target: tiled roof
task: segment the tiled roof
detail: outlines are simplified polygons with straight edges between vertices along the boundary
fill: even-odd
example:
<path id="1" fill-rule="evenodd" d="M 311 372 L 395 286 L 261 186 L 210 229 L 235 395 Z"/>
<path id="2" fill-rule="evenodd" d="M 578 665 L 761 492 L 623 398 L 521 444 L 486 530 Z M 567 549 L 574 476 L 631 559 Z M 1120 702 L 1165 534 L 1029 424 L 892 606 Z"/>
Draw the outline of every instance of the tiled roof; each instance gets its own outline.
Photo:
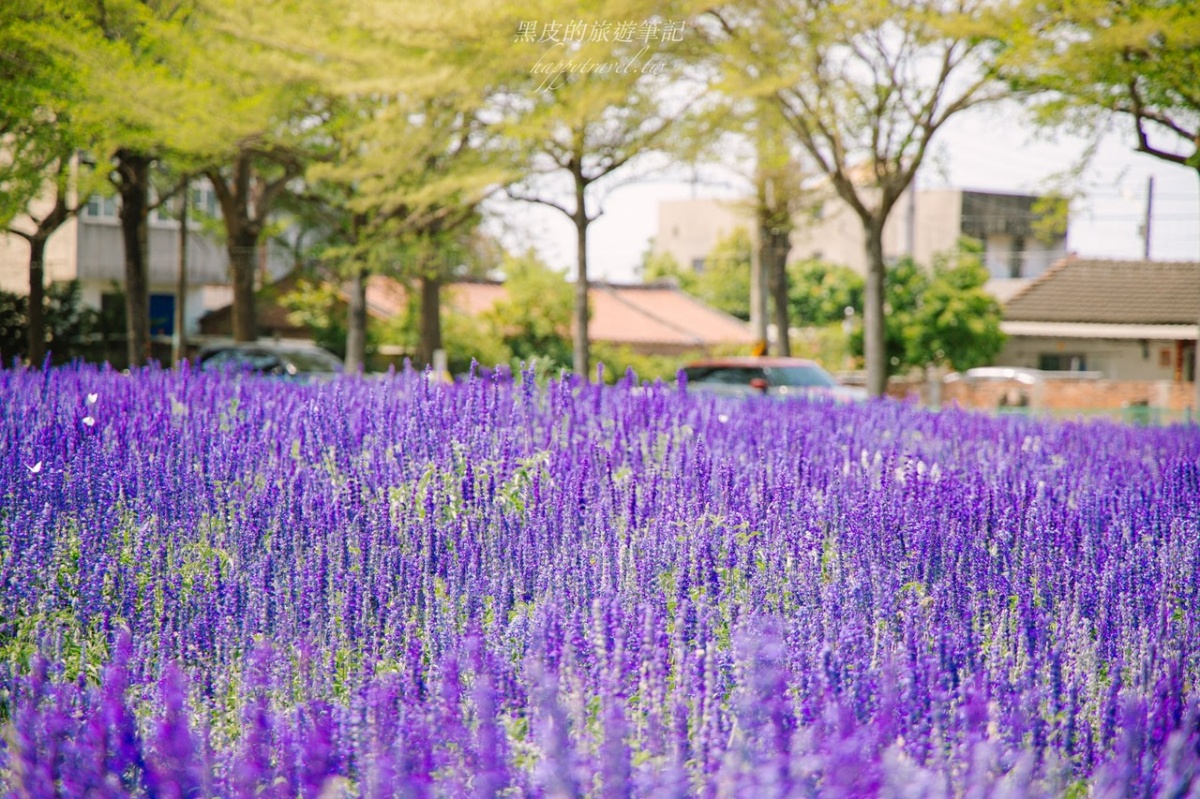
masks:
<path id="1" fill-rule="evenodd" d="M 1200 319 L 1200 262 L 1121 261 L 1084 259 L 1072 256 L 1061 261 L 1010 299 L 1004 306 L 1004 320 L 1012 321 L 1064 322 L 1122 324 L 1196 324 Z"/>
<path id="2" fill-rule="evenodd" d="M 668 286 L 627 286 L 596 284 L 590 292 L 592 314 L 589 332 L 591 339 L 621 344 L 664 344 L 701 347 L 717 344 L 752 345 L 755 339 L 745 323 L 705 304 L 676 288 Z"/>
<path id="3" fill-rule="evenodd" d="M 692 297 L 670 285 L 624 285 L 596 283 L 591 286 L 589 338 L 593 341 L 644 348 L 663 347 L 679 349 L 719 346 L 751 346 L 755 341 L 747 324 Z M 496 281 L 447 283 L 442 288 L 447 311 L 476 317 L 507 296 L 504 286 Z M 305 331 L 291 324 L 286 310 L 276 300 L 296 287 L 296 277 L 287 276 L 261 295 L 257 311 L 260 330 L 263 334 L 303 335 Z M 380 276 L 371 276 L 367 285 L 367 310 L 373 318 L 390 318 L 404 311 L 408 294 L 400 281 Z M 202 323 L 206 333 L 228 332 L 230 308 L 226 307 L 207 314 Z"/>
<path id="4" fill-rule="evenodd" d="M 591 340 L 631 346 L 662 345 L 677 347 L 706 347 L 716 345 L 752 345 L 754 340 L 748 326 L 739 320 L 705 304 L 672 286 L 652 285 L 625 285 L 594 283 L 589 292 L 590 305 L 589 336 Z M 486 282 L 462 282 L 444 286 L 449 307 L 471 316 L 484 312 L 507 294 L 502 284 Z"/>

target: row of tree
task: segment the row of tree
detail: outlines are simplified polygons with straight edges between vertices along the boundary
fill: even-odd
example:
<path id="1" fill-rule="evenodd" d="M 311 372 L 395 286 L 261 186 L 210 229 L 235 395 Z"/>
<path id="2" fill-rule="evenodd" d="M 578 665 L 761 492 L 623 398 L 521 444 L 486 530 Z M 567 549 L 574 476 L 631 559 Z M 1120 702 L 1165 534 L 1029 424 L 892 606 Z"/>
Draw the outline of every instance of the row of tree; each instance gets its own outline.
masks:
<path id="1" fill-rule="evenodd" d="M 936 255 L 931 264 L 919 264 L 907 257 L 890 266 L 884 275 L 886 375 L 931 367 L 945 367 L 961 371 L 990 363 L 1003 345 L 999 302 L 983 288 L 989 277 L 978 242 L 963 238 L 955 251 Z M 864 331 L 859 322 L 864 311 L 865 279 L 850 268 L 813 259 L 785 264 L 786 303 L 782 317 L 772 313 L 779 330 L 849 325 L 848 350 L 861 357 L 865 352 Z M 746 321 L 751 318 L 753 241 L 746 228 L 738 228 L 716 244 L 701 271 L 683 268 L 669 255 L 648 251 L 640 267 L 644 280 L 667 280 L 715 307 Z"/>
<path id="2" fill-rule="evenodd" d="M 971 108 L 1024 95 L 1046 98 L 1037 107 L 1055 124 L 1114 113 L 1133 120 L 1138 149 L 1200 171 L 1200 104 L 1193 87 L 1200 47 L 1200 12 L 1194 4 L 1133 0 L 969 0 L 842 4 L 803 0 L 521 2 L 386 0 L 294 0 L 284 5 L 226 0 L 9 0 L 0 11 L 0 222 L 30 241 L 29 353 L 35 364 L 44 348 L 44 243 L 94 191 L 117 194 L 124 241 L 129 361 L 137 365 L 148 357 L 147 222 L 151 211 L 203 175 L 217 193 L 233 288 L 233 335 L 255 338 L 254 260 L 274 216 L 286 210 L 291 224 L 312 232 L 324 259 L 349 280 L 347 362 L 361 364 L 366 344 L 365 277 L 376 270 L 399 271 L 420 286 L 423 354 L 440 346 L 439 287 L 460 258 L 486 198 L 497 191 L 555 208 L 577 231 L 573 366 L 590 374 L 587 331 L 588 234 L 607 188 L 638 173 L 650 152 L 691 160 L 709 158 L 732 137 L 750 145 L 757 257 L 775 300 L 774 319 L 786 321 L 788 235 L 807 186 L 819 181 L 853 209 L 866 234 L 868 265 L 864 289 L 864 346 L 870 392 L 882 394 L 889 366 L 883 228 L 947 121 Z"/>

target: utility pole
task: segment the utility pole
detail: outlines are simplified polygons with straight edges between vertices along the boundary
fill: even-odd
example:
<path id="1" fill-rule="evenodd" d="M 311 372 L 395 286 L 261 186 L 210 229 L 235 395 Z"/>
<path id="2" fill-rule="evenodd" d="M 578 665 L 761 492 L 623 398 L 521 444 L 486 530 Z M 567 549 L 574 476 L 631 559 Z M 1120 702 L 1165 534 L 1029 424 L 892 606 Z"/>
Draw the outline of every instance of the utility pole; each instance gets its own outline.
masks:
<path id="1" fill-rule="evenodd" d="M 1143 250 L 1143 254 L 1144 260 L 1149 261 L 1151 258 L 1151 240 L 1153 199 L 1154 191 L 1154 178 L 1152 175 L 1148 177 L 1147 190 L 1144 219 L 1142 226 L 1143 240 L 1144 245 Z"/>
<path id="2" fill-rule="evenodd" d="M 172 347 L 172 360 L 177 365 L 185 358 L 186 340 L 184 327 L 186 318 L 187 262 L 188 227 L 188 208 L 190 185 L 190 180 L 185 178 L 182 186 L 179 220 L 179 250 Z"/>

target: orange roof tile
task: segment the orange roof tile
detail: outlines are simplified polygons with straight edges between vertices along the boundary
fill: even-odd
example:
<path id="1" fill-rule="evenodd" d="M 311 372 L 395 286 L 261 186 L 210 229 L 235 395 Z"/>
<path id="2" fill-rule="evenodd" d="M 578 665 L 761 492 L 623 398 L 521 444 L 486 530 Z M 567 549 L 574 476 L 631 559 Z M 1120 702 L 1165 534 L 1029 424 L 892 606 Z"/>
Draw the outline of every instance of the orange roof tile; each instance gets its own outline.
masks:
<path id="1" fill-rule="evenodd" d="M 718 345 L 750 345 L 755 341 L 747 324 L 694 298 L 675 287 L 664 285 L 627 285 L 594 283 L 589 292 L 591 312 L 588 336 L 592 341 L 643 347 L 658 345 L 675 348 L 688 347 L 703 348 Z M 443 288 L 443 298 L 451 312 L 474 316 L 485 312 L 508 295 L 503 284 L 489 281 L 447 283 Z M 404 312 L 409 292 L 401 282 L 385 276 L 370 276 L 367 286 L 367 308 L 372 317 L 389 318 Z M 274 302 L 268 302 L 258 309 L 260 324 L 286 320 L 286 312 Z M 295 277 L 288 276 L 273 286 L 272 300 L 294 287 Z M 229 308 L 209 313 L 211 322 L 228 316 Z"/>

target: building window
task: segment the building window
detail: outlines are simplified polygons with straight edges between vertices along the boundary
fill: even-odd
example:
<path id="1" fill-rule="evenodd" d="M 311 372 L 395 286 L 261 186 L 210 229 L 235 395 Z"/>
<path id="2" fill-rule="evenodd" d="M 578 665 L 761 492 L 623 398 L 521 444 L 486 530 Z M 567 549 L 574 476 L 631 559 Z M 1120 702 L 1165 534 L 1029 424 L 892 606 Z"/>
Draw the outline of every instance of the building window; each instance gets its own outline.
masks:
<path id="1" fill-rule="evenodd" d="M 1023 278 L 1024 246 L 1024 239 L 1019 236 L 1013 238 L 1012 249 L 1009 255 L 1009 277 L 1014 279 Z"/>
<path id="2" fill-rule="evenodd" d="M 1045 371 L 1086 371 L 1087 367 L 1086 357 L 1079 353 L 1041 353 L 1038 360 L 1038 368 Z"/>
<path id="3" fill-rule="evenodd" d="M 149 294 L 149 310 L 150 332 L 151 336 L 169 336 L 174 334 L 175 298 L 173 294 Z"/>
<path id="4" fill-rule="evenodd" d="M 697 274 L 702 274 L 704 271 L 706 258 L 694 258 L 692 261 L 692 269 Z"/>
<path id="5" fill-rule="evenodd" d="M 104 197 L 97 195 L 92 195 L 88 200 L 84 209 L 84 216 L 96 218 L 117 218 L 117 200 L 114 196 Z"/>
<path id="6" fill-rule="evenodd" d="M 218 215 L 218 201 L 214 190 L 209 185 L 192 189 L 190 194 L 189 213 L 198 212 L 214 218 Z"/>

